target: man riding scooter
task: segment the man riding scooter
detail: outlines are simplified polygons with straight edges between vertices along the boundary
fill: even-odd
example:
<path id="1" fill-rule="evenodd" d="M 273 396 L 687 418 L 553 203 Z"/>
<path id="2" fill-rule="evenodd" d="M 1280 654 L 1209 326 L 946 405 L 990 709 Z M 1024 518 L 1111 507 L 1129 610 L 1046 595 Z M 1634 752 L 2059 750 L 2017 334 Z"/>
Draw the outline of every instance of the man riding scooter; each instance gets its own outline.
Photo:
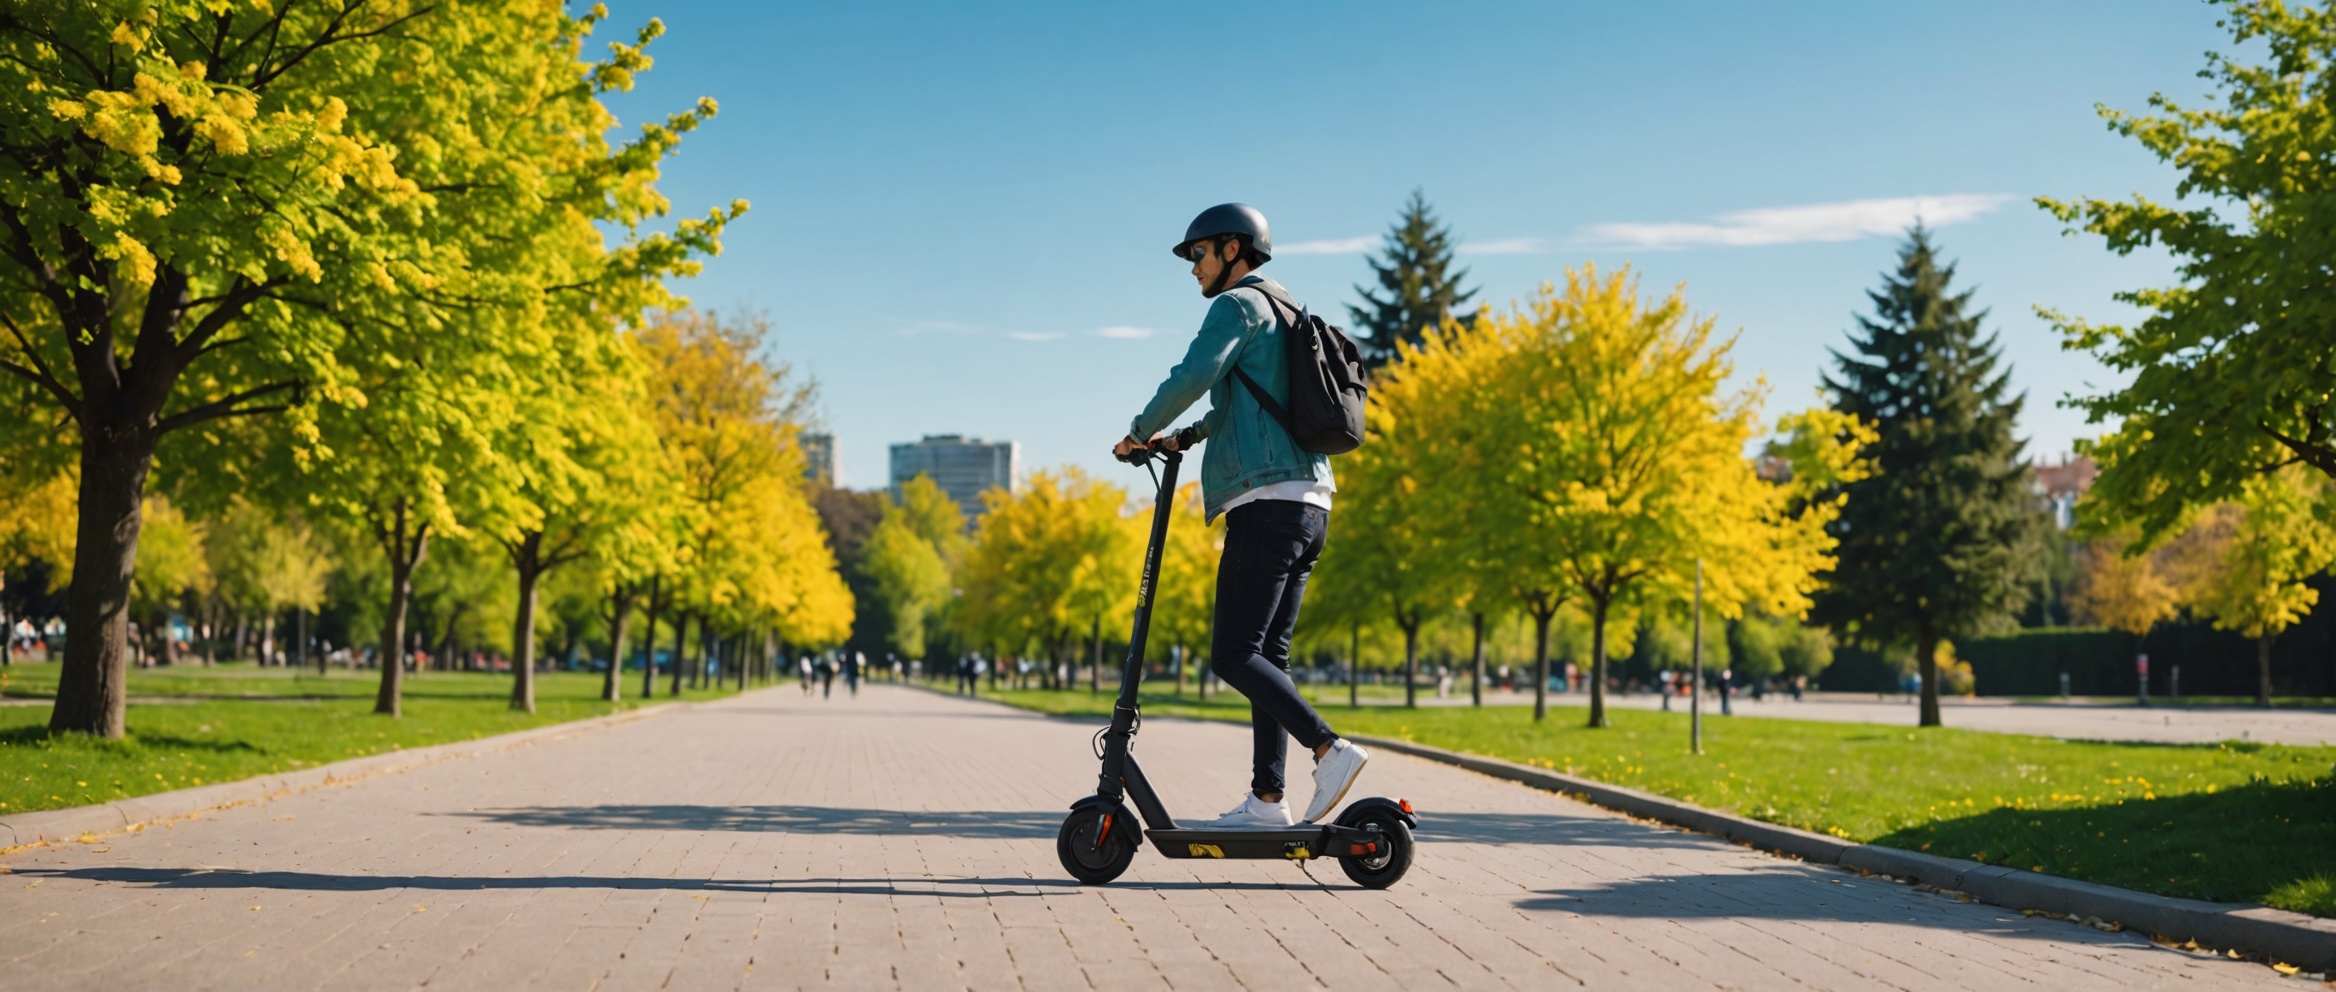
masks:
<path id="1" fill-rule="evenodd" d="M 1213 206 L 1194 219 L 1174 253 L 1190 263 L 1203 297 L 1213 301 L 1197 336 L 1113 451 L 1121 459 L 1142 448 L 1180 450 L 1208 440 L 1201 476 L 1207 518 L 1227 517 L 1226 541 L 1218 574 L 1211 666 L 1216 676 L 1251 700 L 1254 743 L 1252 785 L 1239 804 L 1204 828 L 1259 828 L 1318 822 L 1347 794 L 1369 757 L 1365 749 L 1338 736 L 1300 694 L 1288 674 L 1290 645 L 1307 579 L 1325 547 L 1334 482 L 1327 456 L 1304 449 L 1258 399 L 1256 391 L 1286 398 L 1289 369 L 1281 336 L 1286 331 L 1269 298 L 1297 311 L 1284 288 L 1252 271 L 1271 259 L 1271 240 L 1265 216 L 1245 203 Z M 1289 736 L 1313 752 L 1315 790 L 1302 818 L 1294 820 L 1285 797 L 1284 767 Z M 1210 413 L 1174 434 L 1164 433 L 1170 422 L 1205 394 L 1210 398 Z"/>

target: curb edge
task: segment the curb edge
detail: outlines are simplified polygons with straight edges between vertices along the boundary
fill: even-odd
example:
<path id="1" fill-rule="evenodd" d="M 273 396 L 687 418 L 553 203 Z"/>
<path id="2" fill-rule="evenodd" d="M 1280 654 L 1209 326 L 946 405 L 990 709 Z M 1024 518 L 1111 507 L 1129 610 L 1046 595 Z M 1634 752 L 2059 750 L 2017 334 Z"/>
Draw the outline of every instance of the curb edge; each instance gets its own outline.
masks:
<path id="1" fill-rule="evenodd" d="M 2005 908 L 2113 921 L 2146 935 L 2259 953 L 2276 961 L 2318 971 L 2336 970 L 2336 921 L 2262 906 L 2219 903 L 2162 896 L 2056 876 L 1856 842 L 1714 810 L 1636 790 L 1502 760 L 1388 738 L 1353 735 L 1358 742 L 1554 792 L 1640 818 L 1659 821 L 1813 863 L 1848 868 L 1967 893 L 1975 900 Z"/>

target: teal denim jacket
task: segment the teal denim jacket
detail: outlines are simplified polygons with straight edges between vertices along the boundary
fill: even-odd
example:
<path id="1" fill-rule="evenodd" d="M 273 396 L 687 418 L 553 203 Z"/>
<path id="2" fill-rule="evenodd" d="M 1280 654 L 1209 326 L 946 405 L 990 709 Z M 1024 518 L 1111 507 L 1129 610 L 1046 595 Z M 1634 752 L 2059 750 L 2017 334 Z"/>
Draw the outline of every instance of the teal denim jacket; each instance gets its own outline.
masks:
<path id="1" fill-rule="evenodd" d="M 1206 393 L 1212 409 L 1192 427 L 1207 441 L 1201 471 L 1202 493 L 1208 521 L 1222 513 L 1224 504 L 1244 492 L 1270 484 L 1309 479 L 1336 488 L 1328 457 L 1302 448 L 1231 372 L 1237 367 L 1278 399 L 1288 395 L 1288 371 L 1282 326 L 1260 289 L 1248 288 L 1263 284 L 1280 291 L 1279 284 L 1253 274 L 1216 296 L 1193 343 L 1131 425 L 1130 436 L 1150 439 Z"/>

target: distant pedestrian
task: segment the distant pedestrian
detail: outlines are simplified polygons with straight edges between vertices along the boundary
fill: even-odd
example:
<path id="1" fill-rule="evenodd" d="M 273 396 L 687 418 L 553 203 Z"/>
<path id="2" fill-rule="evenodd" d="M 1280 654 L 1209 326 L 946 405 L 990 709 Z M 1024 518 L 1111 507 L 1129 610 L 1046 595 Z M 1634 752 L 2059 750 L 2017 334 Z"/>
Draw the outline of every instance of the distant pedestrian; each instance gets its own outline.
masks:
<path id="1" fill-rule="evenodd" d="M 1732 669 L 1723 669 L 1720 675 L 1719 686 L 1719 694 L 1721 706 L 1721 712 L 1723 716 L 1732 715 L 1731 700 L 1733 693 Z"/>
<path id="2" fill-rule="evenodd" d="M 1658 682 L 1661 698 L 1661 710 L 1668 713 L 1671 709 L 1671 698 L 1674 688 L 1674 673 L 1666 670 L 1658 673 Z"/>
<path id="3" fill-rule="evenodd" d="M 834 661 L 823 655 L 816 661 L 816 672 L 821 685 L 821 699 L 831 698 L 837 667 Z"/>
<path id="4" fill-rule="evenodd" d="M 850 696 L 856 698 L 857 690 L 862 674 L 863 655 L 855 651 L 843 659 L 844 676 Z"/>
<path id="5" fill-rule="evenodd" d="M 810 655 L 803 655 L 799 661 L 799 674 L 803 696 L 807 697 L 811 694 L 813 681 L 814 666 Z"/>

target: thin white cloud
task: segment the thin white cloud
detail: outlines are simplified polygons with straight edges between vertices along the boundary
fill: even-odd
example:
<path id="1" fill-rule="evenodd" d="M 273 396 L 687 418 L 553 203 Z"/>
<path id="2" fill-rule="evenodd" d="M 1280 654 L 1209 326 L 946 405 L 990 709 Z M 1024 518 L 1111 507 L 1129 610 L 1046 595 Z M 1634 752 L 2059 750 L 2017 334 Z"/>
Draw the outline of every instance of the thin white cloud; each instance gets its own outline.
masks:
<path id="1" fill-rule="evenodd" d="M 1583 231 L 1583 240 L 1599 245 L 1652 250 L 1666 250 L 1711 247 L 1746 247 L 1816 242 L 1843 242 L 1870 236 L 1899 234 L 1918 221 L 1937 228 L 1973 220 L 2015 198 L 2006 194 L 1956 194 L 1847 201 L 1750 210 L 1720 215 L 1709 222 L 1612 223 L 1593 225 Z"/>
<path id="2" fill-rule="evenodd" d="M 1101 337 L 1111 339 L 1130 340 L 1148 338 L 1155 332 L 1151 329 L 1140 327 L 1120 325 L 1102 327 L 1094 333 Z"/>
<path id="3" fill-rule="evenodd" d="M 1381 242 L 1376 236 L 1359 237 L 1299 242 L 1277 246 L 1273 253 L 1277 255 L 1329 255 L 1358 253 L 1370 250 Z"/>
<path id="4" fill-rule="evenodd" d="M 1521 237 L 1479 242 L 1464 242 L 1456 248 L 1457 253 L 1465 255 L 1498 255 L 1539 254 L 1548 250 L 1546 243 L 1541 238 Z"/>
<path id="5" fill-rule="evenodd" d="M 1012 340 L 1037 342 L 1050 341 L 1062 339 L 1065 335 L 1059 332 L 1040 332 L 1014 331 L 1008 332 L 1004 335 Z"/>

